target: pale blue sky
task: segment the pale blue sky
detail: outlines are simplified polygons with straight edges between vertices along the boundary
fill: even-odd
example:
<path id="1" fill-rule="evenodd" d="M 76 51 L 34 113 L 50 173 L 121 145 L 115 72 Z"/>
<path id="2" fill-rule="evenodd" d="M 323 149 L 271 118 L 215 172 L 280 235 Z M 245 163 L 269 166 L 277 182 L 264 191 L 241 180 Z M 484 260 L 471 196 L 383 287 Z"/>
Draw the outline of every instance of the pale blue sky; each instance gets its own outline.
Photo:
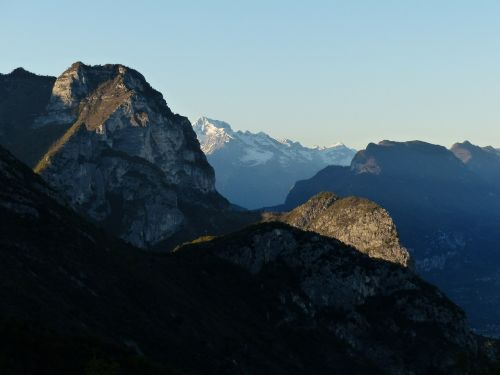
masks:
<path id="1" fill-rule="evenodd" d="M 6 73 L 19 66 L 40 74 L 58 75 L 74 61 L 80 60 L 88 64 L 123 63 L 141 71 L 152 85 L 163 93 L 171 109 L 192 119 L 204 115 L 229 122 L 237 129 L 267 132 L 274 136 L 296 139 L 308 145 L 319 144 L 324 145 L 342 141 L 351 146 L 361 148 L 371 141 L 420 139 L 449 146 L 455 141 L 470 140 L 481 145 L 492 144 L 500 148 L 500 1 L 421 0 L 267 1 L 108 1 L 47 1 L 0 0 L 0 72 Z"/>

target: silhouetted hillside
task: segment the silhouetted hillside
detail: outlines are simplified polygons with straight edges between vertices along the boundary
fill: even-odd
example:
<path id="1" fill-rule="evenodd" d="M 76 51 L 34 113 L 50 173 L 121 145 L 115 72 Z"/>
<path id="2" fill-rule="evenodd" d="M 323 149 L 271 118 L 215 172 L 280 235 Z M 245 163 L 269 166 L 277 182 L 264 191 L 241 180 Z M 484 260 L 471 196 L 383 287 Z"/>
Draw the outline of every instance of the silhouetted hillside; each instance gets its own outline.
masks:
<path id="1" fill-rule="evenodd" d="M 172 373 L 172 368 L 182 373 L 227 374 L 250 373 L 254 374 L 365 373 L 461 373 L 488 365 L 482 343 L 468 331 L 463 313 L 436 289 L 418 278 L 412 271 L 391 263 L 372 259 L 337 240 L 298 230 L 281 223 L 263 223 L 227 236 L 183 246 L 172 255 L 145 253 L 105 234 L 68 209 L 42 179 L 0 148 L 0 214 L 3 221 L 0 227 L 0 269 L 4 282 L 0 283 L 2 343 L 0 347 L 0 368 L 15 374 L 48 373 L 47 368 L 62 373 L 93 373 L 89 369 L 101 369 L 96 373 Z"/>

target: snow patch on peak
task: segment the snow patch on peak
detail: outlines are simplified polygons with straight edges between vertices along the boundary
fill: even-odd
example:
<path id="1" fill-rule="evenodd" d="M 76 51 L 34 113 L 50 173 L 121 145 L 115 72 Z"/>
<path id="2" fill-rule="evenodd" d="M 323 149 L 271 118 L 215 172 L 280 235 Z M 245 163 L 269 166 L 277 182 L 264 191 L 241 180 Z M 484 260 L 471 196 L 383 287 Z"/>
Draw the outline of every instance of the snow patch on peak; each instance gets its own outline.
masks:
<path id="1" fill-rule="evenodd" d="M 233 132 L 230 125 L 223 121 L 213 120 L 206 117 L 200 117 L 193 125 L 193 129 L 195 132 L 200 143 L 201 148 L 204 153 L 208 155 L 225 146 L 223 144 L 229 143 L 233 138 Z"/>
<path id="2" fill-rule="evenodd" d="M 340 142 L 336 142 L 336 143 L 326 146 L 315 145 L 314 144 L 313 149 L 318 150 L 326 150 L 343 148 L 347 148 L 344 143 Z"/>
<path id="3" fill-rule="evenodd" d="M 279 140 L 280 143 L 290 148 L 295 147 L 300 149 L 305 147 L 300 143 L 301 142 L 291 140 L 287 138 Z"/>
<path id="4" fill-rule="evenodd" d="M 336 142 L 338 143 L 335 143 L 329 146 L 326 146 L 326 148 L 335 148 L 346 147 L 344 143 L 340 142 Z"/>
<path id="5" fill-rule="evenodd" d="M 227 132 L 233 132 L 231 126 L 227 123 L 223 121 L 211 119 L 206 117 L 200 117 L 193 125 L 193 129 L 201 131 L 205 131 L 205 129 L 218 129 L 223 130 Z"/>

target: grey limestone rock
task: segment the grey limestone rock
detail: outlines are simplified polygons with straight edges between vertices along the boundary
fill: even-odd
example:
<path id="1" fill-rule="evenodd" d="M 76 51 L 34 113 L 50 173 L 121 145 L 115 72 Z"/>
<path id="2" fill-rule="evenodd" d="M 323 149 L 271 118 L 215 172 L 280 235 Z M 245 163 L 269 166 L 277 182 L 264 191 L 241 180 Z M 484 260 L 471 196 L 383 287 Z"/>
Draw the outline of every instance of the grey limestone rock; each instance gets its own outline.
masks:
<path id="1" fill-rule="evenodd" d="M 121 65 L 88 66 L 82 63 L 75 63 L 56 80 L 45 113 L 34 121 L 33 127 L 37 129 L 49 126 L 65 128 L 64 134 L 58 138 L 41 158 L 35 168 L 50 184 L 65 193 L 71 205 L 79 211 L 134 245 L 145 248 L 164 240 L 180 229 L 186 220 L 186 216 L 179 207 L 179 200 L 187 199 L 194 204 L 211 205 L 215 197 L 215 205 L 226 205 L 225 199 L 216 194 L 214 173 L 200 148 L 195 135 L 187 118 L 172 113 L 160 93 L 154 90 L 139 72 Z"/>
<path id="2" fill-rule="evenodd" d="M 375 203 L 366 199 L 354 197 L 340 198 L 332 193 L 323 192 L 318 194 L 299 207 L 284 215 L 280 216 L 280 220 L 301 229 L 316 232 L 322 235 L 335 238 L 365 253 L 371 257 L 385 260 L 407 266 L 411 264 L 409 252 L 401 245 L 396 227 L 391 217 L 387 211 Z"/>

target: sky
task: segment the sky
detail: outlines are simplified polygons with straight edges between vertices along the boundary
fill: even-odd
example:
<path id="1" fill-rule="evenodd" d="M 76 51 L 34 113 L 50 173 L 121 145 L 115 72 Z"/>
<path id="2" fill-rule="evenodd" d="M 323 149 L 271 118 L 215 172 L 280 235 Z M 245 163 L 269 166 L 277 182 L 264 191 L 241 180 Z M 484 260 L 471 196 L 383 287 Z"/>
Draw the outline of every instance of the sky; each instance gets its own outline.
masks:
<path id="1" fill-rule="evenodd" d="M 140 71 L 154 88 L 162 92 L 171 109 L 194 120 L 200 116 L 223 120 L 239 130 L 264 131 L 277 138 L 289 138 L 307 145 L 329 145 L 340 141 L 354 148 L 363 149 L 368 143 L 383 140 L 422 140 L 447 146 L 467 139 L 476 144 L 500 147 L 500 2 L 483 0 L 408 0 L 252 1 L 224 0 L 140 1 L 117 0 L 50 1 L 0 0 L 0 73 L 7 73 L 20 66 L 35 73 L 58 76 L 75 61 L 91 64 L 120 63 Z"/>

